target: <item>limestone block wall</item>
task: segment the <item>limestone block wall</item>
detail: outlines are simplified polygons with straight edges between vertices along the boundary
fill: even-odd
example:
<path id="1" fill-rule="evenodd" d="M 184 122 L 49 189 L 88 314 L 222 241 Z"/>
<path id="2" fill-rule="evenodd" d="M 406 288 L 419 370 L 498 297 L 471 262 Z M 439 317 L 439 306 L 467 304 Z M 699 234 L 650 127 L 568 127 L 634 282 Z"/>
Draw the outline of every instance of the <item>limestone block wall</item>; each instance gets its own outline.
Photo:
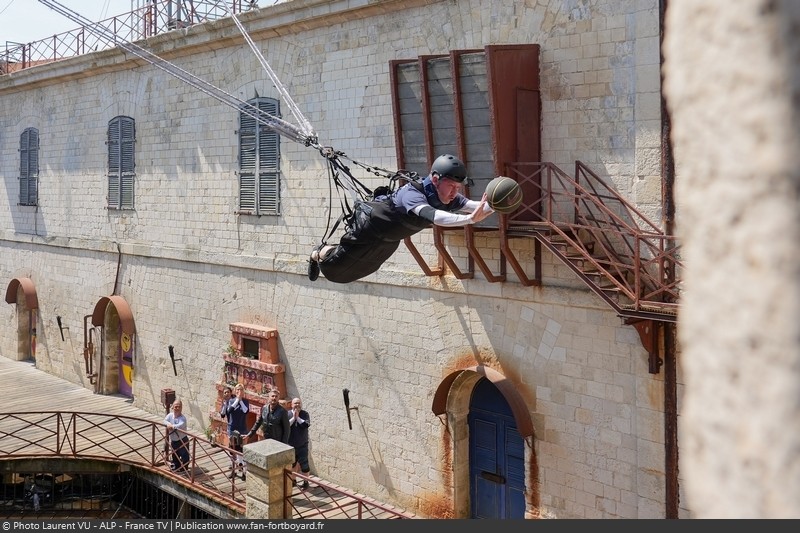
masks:
<path id="1" fill-rule="evenodd" d="M 237 217 L 237 113 L 153 67 L 129 62 L 112 50 L 0 78 L 0 201 L 10 208 L 0 210 L 0 281 L 24 273 L 36 282 L 43 325 L 37 367 L 84 385 L 81 320 L 101 297 L 117 293 L 128 301 L 136 321 L 134 404 L 161 414 L 160 389 L 172 387 L 181 398 L 192 429 L 202 432 L 215 395 L 231 323 L 244 322 L 277 329 L 289 396 L 300 396 L 313 418 L 311 453 L 313 473 L 424 516 L 452 516 L 466 509 L 464 487 L 453 487 L 453 472 L 464 472 L 464 460 L 449 461 L 453 437 L 431 411 L 432 395 L 446 374 L 481 363 L 511 378 L 530 411 L 536 432 L 526 452 L 528 516 L 653 518 L 664 517 L 663 376 L 647 373 L 647 356 L 636 333 L 547 254 L 542 288 L 522 287 L 511 274 L 507 283 L 425 277 L 410 254 L 402 248 L 379 272 L 363 282 L 342 286 L 305 278 L 307 255 L 325 231 L 329 201 L 324 162 L 312 149 L 283 140 L 280 217 Z M 504 43 L 542 44 L 543 157 L 567 170 L 580 158 L 656 219 L 660 211 L 658 160 L 658 23 L 655 2 L 567 2 L 544 5 L 534 1 L 350 2 L 315 1 L 283 3 L 248 15 L 245 20 L 276 73 L 316 129 L 322 142 L 375 165 L 394 169 L 395 154 L 388 68 L 390 60 Z M 236 36 L 235 26 L 221 22 L 152 38 L 154 49 L 170 51 L 170 61 L 242 99 L 277 95 L 251 51 Z M 136 210 L 121 213 L 105 210 L 106 122 L 119 114 L 136 119 Z M 36 209 L 15 206 L 18 133 L 30 126 L 40 128 L 40 205 Z M 15 354 L 15 310 L 7 307 L 0 322 L 0 355 Z M 346 387 L 357 410 L 350 432 L 340 395 Z M 514 242 L 529 272 L 532 267 L 532 242 Z M 414 238 L 426 256 L 435 259 L 430 231 Z M 54 316 L 66 317 L 70 337 L 61 342 Z M 175 347 L 178 375 L 173 374 L 166 346 Z M 318 9 L 334 10 L 323 20 L 310 15 Z M 457 236 L 447 242 L 456 251 L 462 243 Z M 488 249 L 495 245 L 488 236 L 478 244 Z"/>

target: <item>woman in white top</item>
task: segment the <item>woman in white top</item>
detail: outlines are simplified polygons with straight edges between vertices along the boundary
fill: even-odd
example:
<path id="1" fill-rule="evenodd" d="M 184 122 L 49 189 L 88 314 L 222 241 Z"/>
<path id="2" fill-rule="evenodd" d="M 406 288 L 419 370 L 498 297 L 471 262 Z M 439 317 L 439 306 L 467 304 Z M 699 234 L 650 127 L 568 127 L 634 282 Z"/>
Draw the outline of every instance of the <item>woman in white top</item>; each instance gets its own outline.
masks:
<path id="1" fill-rule="evenodd" d="M 171 412 L 164 419 L 173 452 L 171 469 L 185 472 L 189 465 L 190 460 L 188 448 L 189 446 L 189 440 L 185 432 L 187 428 L 187 419 L 182 413 L 182 400 L 176 399 L 171 408 Z"/>

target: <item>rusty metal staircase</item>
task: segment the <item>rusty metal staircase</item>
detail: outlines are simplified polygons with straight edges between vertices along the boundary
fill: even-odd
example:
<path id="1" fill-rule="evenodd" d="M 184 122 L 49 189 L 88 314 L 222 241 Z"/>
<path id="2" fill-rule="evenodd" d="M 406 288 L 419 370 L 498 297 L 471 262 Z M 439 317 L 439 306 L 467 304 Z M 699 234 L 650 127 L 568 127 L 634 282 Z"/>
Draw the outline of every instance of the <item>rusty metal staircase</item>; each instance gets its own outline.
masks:
<path id="1" fill-rule="evenodd" d="M 607 303 L 622 317 L 634 323 L 638 320 L 652 320 L 662 322 L 677 322 L 681 264 L 678 245 L 674 237 L 667 235 L 584 164 L 577 160 L 573 177 L 551 163 L 515 163 L 507 165 L 507 173 L 522 186 L 525 197 L 525 205 L 500 223 L 503 239 L 531 236 L 574 272 L 590 289 Z M 513 258 L 507 258 L 517 274 L 523 274 Z"/>
<path id="2" fill-rule="evenodd" d="M 514 214 L 500 217 L 498 228 L 469 228 L 464 229 L 470 255 L 468 269 L 462 271 L 447 250 L 442 236 L 447 229 L 436 227 L 434 241 L 440 256 L 440 266 L 430 268 L 408 238 L 405 243 L 427 275 L 442 275 L 443 269 L 442 260 L 458 279 L 472 278 L 476 264 L 489 282 L 506 281 L 506 265 L 510 265 L 522 284 L 528 286 L 541 286 L 542 246 L 547 249 L 630 324 L 636 326 L 645 346 L 655 342 L 653 322 L 674 324 L 677 320 L 681 267 L 679 247 L 674 236 L 667 235 L 584 164 L 577 160 L 573 178 L 551 162 L 519 162 L 506 165 L 506 175 L 516 180 L 523 189 L 525 202 Z M 501 253 L 500 273 L 491 273 L 474 242 L 474 232 L 499 230 Z M 509 241 L 516 238 L 535 238 L 536 242 L 533 277 L 527 275 L 509 245 Z"/>

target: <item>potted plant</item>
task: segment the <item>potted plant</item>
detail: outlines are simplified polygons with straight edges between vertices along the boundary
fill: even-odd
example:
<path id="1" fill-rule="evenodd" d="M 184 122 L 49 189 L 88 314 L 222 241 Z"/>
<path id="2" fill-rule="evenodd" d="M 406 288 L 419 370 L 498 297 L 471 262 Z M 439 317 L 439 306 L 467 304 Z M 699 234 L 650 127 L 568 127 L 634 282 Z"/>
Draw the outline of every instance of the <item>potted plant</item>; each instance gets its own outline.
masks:
<path id="1" fill-rule="evenodd" d="M 212 446 L 216 446 L 217 432 L 213 427 L 211 423 L 206 427 L 204 432 L 209 442 Z"/>
<path id="2" fill-rule="evenodd" d="M 241 357 L 241 351 L 232 343 L 227 346 L 226 353 L 231 357 Z"/>

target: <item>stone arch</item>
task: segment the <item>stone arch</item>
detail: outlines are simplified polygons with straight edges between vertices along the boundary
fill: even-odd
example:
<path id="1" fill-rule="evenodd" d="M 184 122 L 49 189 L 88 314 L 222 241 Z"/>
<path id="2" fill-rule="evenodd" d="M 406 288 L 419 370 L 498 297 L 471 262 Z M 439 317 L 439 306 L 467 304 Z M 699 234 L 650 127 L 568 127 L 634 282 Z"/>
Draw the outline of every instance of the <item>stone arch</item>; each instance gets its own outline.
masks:
<path id="1" fill-rule="evenodd" d="M 445 415 L 452 441 L 451 445 L 454 518 L 470 518 L 470 484 L 469 473 L 470 469 L 468 420 L 472 391 L 482 378 L 487 378 L 496 386 L 508 403 L 514 416 L 518 431 L 528 444 L 526 454 L 528 497 L 526 515 L 533 516 L 538 506 L 537 462 L 532 444 L 534 433 L 530 411 L 524 399 L 519 393 L 515 384 L 498 371 L 481 365 L 477 365 L 457 370 L 446 376 L 437 387 L 432 404 L 432 411 L 437 416 Z"/>
<path id="2" fill-rule="evenodd" d="M 114 394 L 120 392 L 119 379 L 120 364 L 119 356 L 122 345 L 121 339 L 125 336 L 132 340 L 136 331 L 132 312 L 127 302 L 123 297 L 115 295 L 101 298 L 97 303 L 92 314 L 91 322 L 93 326 L 102 327 L 101 345 L 99 367 L 98 392 L 102 394 Z"/>
<path id="3" fill-rule="evenodd" d="M 17 349 L 15 355 L 15 360 L 35 359 L 38 311 L 38 298 L 34 283 L 29 277 L 13 278 L 7 288 L 5 301 L 10 304 L 16 304 L 17 314 Z"/>
<path id="4" fill-rule="evenodd" d="M 5 301 L 10 304 L 15 303 L 23 303 L 29 311 L 38 309 L 38 298 L 34 283 L 30 278 L 23 277 L 12 279 L 8 286 Z M 20 296 L 23 296 L 23 302 L 20 302 Z"/>
<path id="5" fill-rule="evenodd" d="M 434 414 L 438 416 L 447 413 L 447 402 L 451 388 L 462 373 L 469 372 L 474 373 L 474 378 L 471 382 L 472 387 L 481 376 L 489 379 L 502 393 L 512 410 L 519 432 L 524 439 L 533 436 L 533 426 L 528 408 L 524 400 L 517 391 L 515 385 L 501 373 L 485 366 L 479 365 L 455 371 L 444 378 L 435 392 L 432 408 Z"/>

